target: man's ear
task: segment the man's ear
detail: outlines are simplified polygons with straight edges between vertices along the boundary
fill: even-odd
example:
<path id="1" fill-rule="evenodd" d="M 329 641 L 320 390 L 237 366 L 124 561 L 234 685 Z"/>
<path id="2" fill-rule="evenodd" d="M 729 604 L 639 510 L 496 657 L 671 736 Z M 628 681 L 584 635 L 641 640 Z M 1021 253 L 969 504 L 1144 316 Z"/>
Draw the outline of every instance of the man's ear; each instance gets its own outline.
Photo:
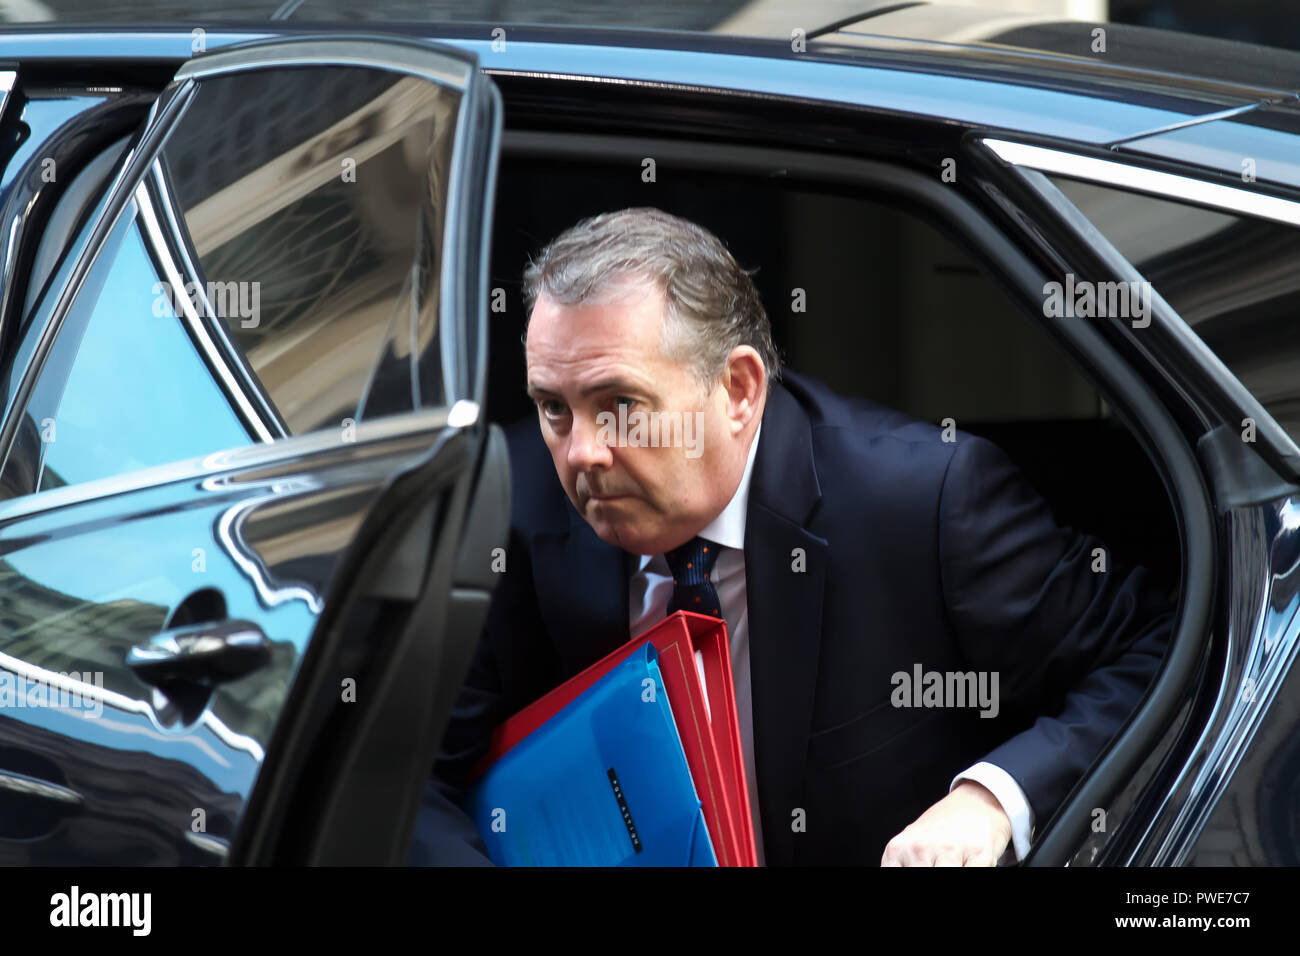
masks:
<path id="1" fill-rule="evenodd" d="M 757 415 L 761 414 L 763 399 L 766 393 L 766 374 L 761 357 L 752 346 L 740 345 L 733 349 L 729 356 L 722 378 L 722 384 L 727 393 L 727 414 L 735 431 L 741 431 Z"/>

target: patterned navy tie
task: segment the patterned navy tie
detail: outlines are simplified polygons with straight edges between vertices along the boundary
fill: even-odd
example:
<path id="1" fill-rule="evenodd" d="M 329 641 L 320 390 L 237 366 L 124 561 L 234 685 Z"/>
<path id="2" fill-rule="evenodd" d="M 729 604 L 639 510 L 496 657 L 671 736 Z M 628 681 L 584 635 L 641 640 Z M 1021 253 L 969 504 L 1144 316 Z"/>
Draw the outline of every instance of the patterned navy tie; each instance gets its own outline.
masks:
<path id="1" fill-rule="evenodd" d="M 668 605 L 668 615 L 680 610 L 686 610 L 721 618 L 720 603 L 717 593 L 710 579 L 720 546 L 698 536 L 685 544 L 665 554 L 674 583 L 674 590 Z"/>

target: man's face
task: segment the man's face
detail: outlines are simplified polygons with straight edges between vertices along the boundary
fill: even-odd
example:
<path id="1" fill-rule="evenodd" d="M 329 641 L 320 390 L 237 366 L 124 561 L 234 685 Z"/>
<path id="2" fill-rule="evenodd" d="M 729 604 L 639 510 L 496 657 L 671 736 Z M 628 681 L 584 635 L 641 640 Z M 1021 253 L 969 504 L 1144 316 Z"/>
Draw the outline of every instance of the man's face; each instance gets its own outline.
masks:
<path id="1" fill-rule="evenodd" d="M 628 284 L 612 304 L 561 305 L 540 295 L 530 318 L 526 354 L 529 395 L 537 402 L 540 426 L 562 484 L 572 504 L 602 540 L 637 554 L 658 554 L 688 541 L 718 515 L 733 495 L 743 470 L 747 446 L 728 414 L 728 394 L 721 384 L 704 395 L 690 366 L 664 356 L 660 343 L 666 306 L 660 291 L 649 283 Z M 657 430 L 649 427 L 651 411 L 681 422 L 675 443 L 661 426 L 658 448 L 650 438 Z M 636 441 L 636 419 L 646 423 L 645 440 Z M 629 421 L 624 441 L 617 426 L 620 413 Z"/>

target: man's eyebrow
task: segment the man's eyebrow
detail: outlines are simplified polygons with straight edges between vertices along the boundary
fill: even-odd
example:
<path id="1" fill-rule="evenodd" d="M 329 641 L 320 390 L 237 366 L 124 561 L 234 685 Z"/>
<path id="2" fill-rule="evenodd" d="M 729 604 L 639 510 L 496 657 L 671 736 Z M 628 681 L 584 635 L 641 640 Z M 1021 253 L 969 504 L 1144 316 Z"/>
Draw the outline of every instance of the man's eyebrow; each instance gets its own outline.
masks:
<path id="1" fill-rule="evenodd" d="M 583 397 L 597 393 L 610 391 L 644 393 L 652 390 L 623 378 L 609 378 L 592 383 L 580 389 L 580 393 Z M 527 385 L 527 394 L 531 397 L 536 398 L 542 395 L 558 397 L 559 393 L 531 382 Z"/>
<path id="2" fill-rule="evenodd" d="M 585 396 L 601 392 L 642 393 L 649 391 L 647 386 L 633 382 L 627 379 L 615 377 L 601 380 L 586 386 L 581 390 L 581 394 Z"/>

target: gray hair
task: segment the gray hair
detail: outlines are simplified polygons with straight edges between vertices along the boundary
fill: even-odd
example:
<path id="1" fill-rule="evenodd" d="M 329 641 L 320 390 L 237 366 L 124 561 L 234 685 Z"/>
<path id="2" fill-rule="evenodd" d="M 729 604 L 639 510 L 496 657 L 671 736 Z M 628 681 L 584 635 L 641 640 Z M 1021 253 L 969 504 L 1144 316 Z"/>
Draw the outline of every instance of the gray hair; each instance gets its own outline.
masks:
<path id="1" fill-rule="evenodd" d="M 780 359 L 772 339 L 770 323 L 749 272 L 741 268 L 724 244 L 711 232 L 691 222 L 648 206 L 605 213 L 583 220 L 556 237 L 524 271 L 523 290 L 529 316 L 540 294 L 562 305 L 608 303 L 627 291 L 628 282 L 649 281 L 659 289 L 668 305 L 663 338 L 664 353 L 673 358 L 689 359 L 701 387 L 706 389 L 719 379 L 731 351 L 740 344 L 753 346 L 763 362 L 769 387 L 780 378 Z"/>

